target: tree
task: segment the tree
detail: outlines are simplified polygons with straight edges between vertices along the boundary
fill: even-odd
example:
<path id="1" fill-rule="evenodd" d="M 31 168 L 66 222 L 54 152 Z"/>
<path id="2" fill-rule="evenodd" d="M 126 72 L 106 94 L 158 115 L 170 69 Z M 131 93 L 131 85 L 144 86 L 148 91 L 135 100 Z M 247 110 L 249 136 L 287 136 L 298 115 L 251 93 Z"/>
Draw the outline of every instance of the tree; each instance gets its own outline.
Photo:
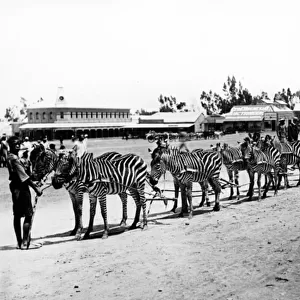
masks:
<path id="1" fill-rule="evenodd" d="M 161 94 L 158 99 L 160 106 L 159 111 L 162 112 L 173 112 L 182 111 L 186 104 L 185 102 L 181 102 L 177 103 L 176 97 L 171 96 L 169 97 L 164 96 Z"/>
<path id="2" fill-rule="evenodd" d="M 4 116 L 4 118 L 8 120 L 10 122 L 16 122 L 24 120 L 27 116 L 27 101 L 23 96 L 22 98 L 21 96 L 19 105 L 13 105 L 6 108 L 6 112 Z"/>

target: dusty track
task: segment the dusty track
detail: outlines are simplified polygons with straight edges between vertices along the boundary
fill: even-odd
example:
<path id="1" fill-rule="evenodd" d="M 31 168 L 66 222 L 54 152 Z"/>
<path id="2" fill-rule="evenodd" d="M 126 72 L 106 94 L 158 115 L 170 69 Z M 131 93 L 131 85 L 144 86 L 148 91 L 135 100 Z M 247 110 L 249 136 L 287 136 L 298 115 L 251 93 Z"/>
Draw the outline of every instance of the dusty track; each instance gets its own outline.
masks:
<path id="1" fill-rule="evenodd" d="M 227 191 L 221 196 L 221 212 L 212 212 L 210 208 L 196 209 L 194 218 L 189 222 L 186 218 L 180 219 L 167 211 L 171 208 L 171 202 L 166 210 L 163 204 L 158 202 L 154 203 L 151 212 L 148 231 L 139 230 L 123 232 L 116 226 L 121 219 L 121 209 L 120 200 L 112 195 L 108 199 L 109 222 L 112 226 L 111 235 L 106 241 L 101 239 L 102 220 L 98 211 L 95 222 L 95 230 L 90 240 L 78 242 L 67 235 L 74 224 L 70 201 L 65 190 L 55 191 L 51 188 L 41 197 L 33 227 L 33 237 L 44 242 L 44 246 L 38 250 L 22 251 L 14 249 L 15 243 L 12 225 L 11 206 L 7 177 L 7 170 L 0 169 L 1 186 L 0 205 L 0 233 L 2 238 L 0 244 L 0 299 L 140 299 L 300 299 L 300 216 L 299 189 L 295 187 L 286 191 L 280 190 L 278 197 L 273 197 L 271 191 L 268 198 L 259 202 L 255 201 L 226 201 Z M 154 147 L 144 141 L 130 141 L 126 144 L 122 141 L 105 142 L 90 141 L 90 148 L 96 155 L 114 148 L 122 153 L 134 152 L 148 160 L 147 146 Z M 191 148 L 205 147 L 217 141 L 191 142 Z M 84 225 L 88 223 L 88 199 L 85 195 L 84 206 Z M 129 225 L 132 221 L 134 210 L 133 201 L 129 199 Z M 230 136 L 229 142 L 233 143 L 242 137 Z M 241 173 L 241 183 L 248 181 L 246 175 Z M 171 187 L 171 182 L 167 182 L 165 187 Z M 200 199 L 196 198 L 194 204 L 198 204 Z M 244 196 L 246 187 L 241 190 Z"/>

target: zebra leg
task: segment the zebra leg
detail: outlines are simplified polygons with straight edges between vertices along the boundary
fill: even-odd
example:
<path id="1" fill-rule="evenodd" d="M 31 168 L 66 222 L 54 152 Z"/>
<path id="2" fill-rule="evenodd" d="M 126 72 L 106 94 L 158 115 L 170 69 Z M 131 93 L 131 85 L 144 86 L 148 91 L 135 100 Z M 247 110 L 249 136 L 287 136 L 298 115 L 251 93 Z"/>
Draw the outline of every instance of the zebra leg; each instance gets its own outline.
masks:
<path id="1" fill-rule="evenodd" d="M 188 184 L 187 187 L 187 198 L 189 202 L 190 210 L 188 219 L 189 218 L 190 220 L 193 216 L 193 211 L 192 196 L 192 182 Z"/>
<path id="2" fill-rule="evenodd" d="M 120 193 L 119 196 L 120 197 L 122 202 L 123 212 L 122 219 L 120 223 L 120 227 L 126 227 L 127 215 L 127 196 L 126 192 L 122 192 L 124 193 Z"/>
<path id="3" fill-rule="evenodd" d="M 88 228 L 84 235 L 82 239 L 88 239 L 90 237 L 90 233 L 91 233 L 93 229 L 94 219 L 96 211 L 97 201 L 97 197 L 90 194 L 89 193 L 90 210 L 90 218 Z"/>
<path id="4" fill-rule="evenodd" d="M 213 210 L 214 211 L 220 211 L 219 197 L 221 192 L 221 186 L 217 179 L 213 178 L 212 178 L 208 179 L 208 180 L 213 189 L 215 193 L 215 204 Z"/>
<path id="5" fill-rule="evenodd" d="M 183 217 L 184 215 L 184 213 L 188 213 L 187 204 L 187 198 L 186 185 L 182 184 L 180 184 L 181 196 L 182 202 L 182 206 L 180 214 L 179 213 L 178 217 Z"/>
<path id="6" fill-rule="evenodd" d="M 171 212 L 175 213 L 176 211 L 176 210 L 178 203 L 179 190 L 180 186 L 178 181 L 175 177 L 173 183 L 174 183 L 175 197 L 173 208 L 172 207 Z"/>
<path id="7" fill-rule="evenodd" d="M 251 201 L 253 196 L 254 180 L 254 172 L 250 172 L 248 171 L 250 183 L 249 184 L 249 188 L 246 196 L 250 197 L 248 199 L 248 201 Z"/>
<path id="8" fill-rule="evenodd" d="M 266 185 L 263 193 L 262 199 L 265 199 L 267 197 L 267 193 L 271 184 L 271 183 L 273 180 L 273 176 L 271 172 L 270 172 L 266 174 L 265 173 L 265 177 L 267 177 L 266 181 Z"/>
<path id="9" fill-rule="evenodd" d="M 258 172 L 257 184 L 258 188 L 258 201 L 261 201 L 261 173 Z"/>
<path id="10" fill-rule="evenodd" d="M 78 213 L 78 208 L 76 199 L 76 195 L 73 193 L 69 192 L 69 196 L 70 196 L 72 202 L 74 215 L 75 219 L 75 224 L 74 228 L 71 232 L 70 235 L 75 235 L 77 231 L 79 226 Z"/>
<path id="11" fill-rule="evenodd" d="M 234 181 L 236 185 L 237 200 L 239 200 L 240 196 L 239 187 L 239 172 L 236 170 L 234 173 Z"/>
<path id="12" fill-rule="evenodd" d="M 299 172 L 299 182 L 298 180 L 297 186 L 299 186 L 300 184 L 300 162 L 298 159 L 297 164 Z"/>
<path id="13" fill-rule="evenodd" d="M 136 206 L 136 211 L 133 223 L 132 224 L 129 228 L 129 230 L 132 230 L 137 228 L 137 224 L 139 221 L 141 209 L 141 204 L 138 193 L 137 194 L 136 190 L 130 190 L 130 193 L 135 202 Z"/>
<path id="14" fill-rule="evenodd" d="M 143 212 L 143 222 L 141 228 L 142 226 L 142 230 L 146 230 L 148 228 L 147 223 L 146 205 L 146 200 L 144 191 L 144 187 L 140 190 L 139 188 L 139 196 L 140 204 L 142 208 Z"/>
<path id="15" fill-rule="evenodd" d="M 230 183 L 233 183 L 233 174 L 232 170 L 228 170 L 227 173 L 228 171 L 228 175 Z M 230 185 L 230 195 L 228 199 L 228 200 L 232 200 L 233 198 L 234 191 L 233 190 L 233 185 Z"/>
<path id="16" fill-rule="evenodd" d="M 204 204 L 205 201 L 207 205 L 209 208 L 210 204 L 208 194 L 208 182 L 206 181 L 202 182 L 200 182 L 200 184 L 202 191 L 202 199 L 200 205 L 199 203 L 199 207 L 202 207 Z"/>
<path id="17" fill-rule="evenodd" d="M 81 240 L 81 234 L 83 229 L 82 218 L 82 214 L 83 196 L 83 192 L 79 191 L 78 191 L 76 195 L 77 207 L 78 225 L 77 231 L 75 235 L 75 237 L 77 240 Z"/>
<path id="18" fill-rule="evenodd" d="M 109 226 L 107 220 L 107 211 L 106 200 L 106 196 L 104 193 L 99 199 L 101 210 L 101 214 L 103 219 L 104 225 L 104 232 L 102 238 L 103 239 L 104 239 L 108 238 Z"/>

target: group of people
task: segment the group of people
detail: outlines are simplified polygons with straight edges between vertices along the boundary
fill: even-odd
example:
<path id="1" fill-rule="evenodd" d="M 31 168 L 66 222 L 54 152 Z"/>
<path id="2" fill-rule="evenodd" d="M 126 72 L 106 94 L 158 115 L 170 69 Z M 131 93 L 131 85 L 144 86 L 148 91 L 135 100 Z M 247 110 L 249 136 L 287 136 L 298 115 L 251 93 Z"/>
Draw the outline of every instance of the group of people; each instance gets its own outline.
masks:
<path id="1" fill-rule="evenodd" d="M 286 127 L 285 123 L 285 119 L 283 118 L 280 119 L 279 122 L 277 130 L 277 134 L 278 138 L 281 143 L 286 143 L 287 141 L 291 143 L 292 142 L 294 142 L 298 140 L 299 130 L 298 125 L 298 121 L 299 121 L 297 117 L 294 117 L 287 127 Z"/>

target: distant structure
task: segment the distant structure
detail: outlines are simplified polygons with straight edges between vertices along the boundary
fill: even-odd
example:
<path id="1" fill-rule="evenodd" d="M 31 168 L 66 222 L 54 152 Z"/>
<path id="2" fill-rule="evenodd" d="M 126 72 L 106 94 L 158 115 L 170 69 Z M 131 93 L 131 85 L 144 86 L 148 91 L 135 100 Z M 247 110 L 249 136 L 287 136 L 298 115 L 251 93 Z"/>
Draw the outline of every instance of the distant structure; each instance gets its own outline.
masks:
<path id="1" fill-rule="evenodd" d="M 58 87 L 57 96 L 55 102 L 42 101 L 28 107 L 27 111 L 28 123 L 24 124 L 19 127 L 20 132 L 20 136 L 28 136 L 33 140 L 40 139 L 47 134 L 48 140 L 61 138 L 65 139 L 70 139 L 72 135 L 78 136 L 80 133 L 87 134 L 90 138 L 113 137 L 124 136 L 125 132 L 124 126 L 131 122 L 130 108 L 89 107 L 87 107 L 69 104 L 65 97 L 63 87 Z"/>

